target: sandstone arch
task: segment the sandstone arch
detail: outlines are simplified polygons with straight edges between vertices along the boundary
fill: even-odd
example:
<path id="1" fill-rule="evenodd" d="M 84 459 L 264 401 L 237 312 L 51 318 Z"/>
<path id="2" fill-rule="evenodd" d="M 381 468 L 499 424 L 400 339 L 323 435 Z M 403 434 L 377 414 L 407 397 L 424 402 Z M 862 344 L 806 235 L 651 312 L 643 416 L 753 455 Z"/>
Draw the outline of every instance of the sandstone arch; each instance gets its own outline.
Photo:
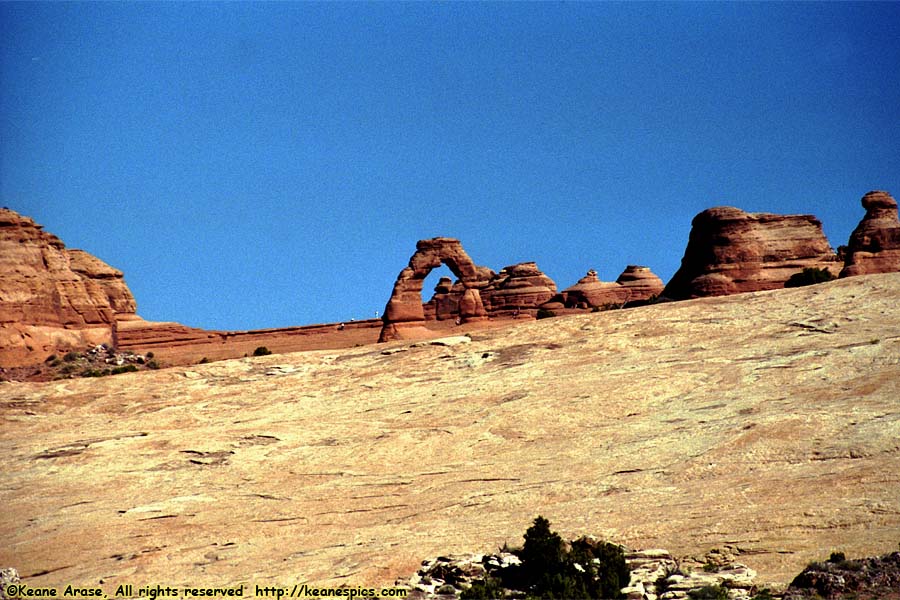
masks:
<path id="1" fill-rule="evenodd" d="M 487 315 L 479 290 L 487 285 L 495 275 L 491 269 L 475 265 L 462 247 L 458 238 L 437 237 L 419 241 L 408 265 L 399 274 L 384 312 L 383 320 L 384 324 L 378 342 L 400 339 L 413 339 L 430 335 L 425 326 L 425 317 L 421 293 L 424 280 L 432 270 L 444 263 L 466 288 L 459 304 L 460 317 L 463 322 L 486 320 Z"/>

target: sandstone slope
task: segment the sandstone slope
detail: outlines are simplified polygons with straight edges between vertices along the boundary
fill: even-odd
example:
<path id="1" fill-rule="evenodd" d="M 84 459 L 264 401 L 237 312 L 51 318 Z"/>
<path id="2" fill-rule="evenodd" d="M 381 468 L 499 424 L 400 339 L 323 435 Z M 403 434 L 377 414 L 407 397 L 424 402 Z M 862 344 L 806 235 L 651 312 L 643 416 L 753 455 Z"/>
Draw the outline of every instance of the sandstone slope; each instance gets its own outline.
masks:
<path id="1" fill-rule="evenodd" d="M 386 584 L 413 572 L 422 558 L 460 551 L 492 551 L 505 542 L 516 543 L 535 515 L 543 513 L 566 538 L 589 532 L 635 547 L 662 547 L 687 555 L 731 543 L 764 582 L 786 583 L 809 562 L 837 549 L 855 557 L 895 550 L 900 533 L 900 273 L 850 278 L 822 285 L 550 319 L 472 334 L 473 342 L 451 346 L 394 344 L 247 359 L 104 378 L 43 383 L 0 383 L 0 452 L 4 458 L 0 493 L 0 566 L 15 566 L 30 585 L 118 583 L 188 585 L 257 583 Z"/>

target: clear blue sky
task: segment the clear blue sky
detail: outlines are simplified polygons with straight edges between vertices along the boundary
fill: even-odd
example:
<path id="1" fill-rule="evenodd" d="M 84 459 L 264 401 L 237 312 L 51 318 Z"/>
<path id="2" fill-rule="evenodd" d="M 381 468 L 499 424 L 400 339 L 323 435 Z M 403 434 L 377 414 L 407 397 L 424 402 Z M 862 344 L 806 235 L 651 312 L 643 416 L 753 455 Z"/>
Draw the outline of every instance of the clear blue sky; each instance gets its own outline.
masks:
<path id="1" fill-rule="evenodd" d="M 72 247 L 83 248 L 124 271 L 143 317 L 217 329 L 258 328 L 365 318 L 383 310 L 398 271 L 406 264 L 418 239 L 441 235 L 459 237 L 476 263 L 495 268 L 532 259 L 564 289 L 592 267 L 610 281 L 629 263 L 646 264 L 667 281 L 679 265 L 694 214 L 723 203 L 751 211 L 816 214 L 834 247 L 845 242 L 863 213 L 858 199 L 872 188 L 900 194 L 900 3 L 664 3 L 100 3 L 0 3 L 0 203 L 36 219 Z"/>

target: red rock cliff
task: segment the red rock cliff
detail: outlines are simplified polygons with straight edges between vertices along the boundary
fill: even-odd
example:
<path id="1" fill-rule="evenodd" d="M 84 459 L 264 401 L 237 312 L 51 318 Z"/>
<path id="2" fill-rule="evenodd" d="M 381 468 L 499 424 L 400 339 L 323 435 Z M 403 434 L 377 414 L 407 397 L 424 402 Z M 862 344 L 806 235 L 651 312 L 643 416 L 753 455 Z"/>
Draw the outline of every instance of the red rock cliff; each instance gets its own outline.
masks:
<path id="1" fill-rule="evenodd" d="M 871 191 L 862 198 L 862 204 L 867 212 L 851 235 L 845 255 L 845 265 L 841 273 L 842 277 L 874 273 L 883 273 L 900 271 L 900 223 L 897 203 L 886 191 Z"/>
<path id="2" fill-rule="evenodd" d="M 65 348 L 81 348 L 90 344 L 115 343 L 117 318 L 134 318 L 135 301 L 124 281 L 122 273 L 86 252 L 66 249 L 63 243 L 32 220 L 8 209 L 0 209 L 0 364 L 7 366 L 32 363 L 43 359 L 48 353 Z"/>

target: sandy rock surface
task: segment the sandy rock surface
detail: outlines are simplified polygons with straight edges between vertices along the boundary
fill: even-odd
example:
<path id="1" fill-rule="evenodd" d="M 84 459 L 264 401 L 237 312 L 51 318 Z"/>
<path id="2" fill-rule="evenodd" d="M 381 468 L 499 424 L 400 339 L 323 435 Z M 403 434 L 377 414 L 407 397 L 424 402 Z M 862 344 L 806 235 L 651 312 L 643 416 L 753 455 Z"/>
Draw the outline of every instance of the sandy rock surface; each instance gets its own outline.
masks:
<path id="1" fill-rule="evenodd" d="M 416 571 L 422 558 L 450 553 L 496 551 L 505 541 L 515 545 L 536 514 L 545 515 L 567 539 L 589 533 L 636 548 L 667 548 L 677 556 L 729 545 L 762 582 L 786 583 L 808 563 L 839 549 L 852 557 L 895 551 L 900 529 L 900 273 L 857 277 L 815 286 L 525 322 L 505 329 L 472 332 L 470 344 L 411 347 L 409 342 L 234 360 L 103 378 L 42 383 L 0 383 L 0 537 L 0 567 L 14 567 L 29 585 L 97 584 L 223 585 L 243 582 L 387 585 Z"/>

